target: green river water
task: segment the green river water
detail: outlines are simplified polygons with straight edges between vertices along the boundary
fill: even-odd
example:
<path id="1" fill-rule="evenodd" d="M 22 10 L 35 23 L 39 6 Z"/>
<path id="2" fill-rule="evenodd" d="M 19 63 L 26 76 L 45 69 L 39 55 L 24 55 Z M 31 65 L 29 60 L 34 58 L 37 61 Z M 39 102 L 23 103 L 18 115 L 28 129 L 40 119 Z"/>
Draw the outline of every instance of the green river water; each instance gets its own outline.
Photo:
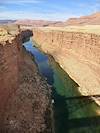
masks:
<path id="1" fill-rule="evenodd" d="M 48 84 L 52 85 L 52 99 L 54 100 L 53 107 L 54 116 L 53 117 L 54 121 L 55 133 L 100 133 L 100 108 L 92 99 L 91 101 L 91 97 L 86 98 L 82 98 L 81 95 L 78 90 L 78 84 L 73 81 L 67 73 L 58 65 L 53 58 L 45 54 L 35 47 L 37 45 L 31 40 L 25 43 L 24 44 L 24 45 L 27 50 L 28 51 L 32 53 L 38 66 L 39 70 L 39 71 L 47 80 Z"/>

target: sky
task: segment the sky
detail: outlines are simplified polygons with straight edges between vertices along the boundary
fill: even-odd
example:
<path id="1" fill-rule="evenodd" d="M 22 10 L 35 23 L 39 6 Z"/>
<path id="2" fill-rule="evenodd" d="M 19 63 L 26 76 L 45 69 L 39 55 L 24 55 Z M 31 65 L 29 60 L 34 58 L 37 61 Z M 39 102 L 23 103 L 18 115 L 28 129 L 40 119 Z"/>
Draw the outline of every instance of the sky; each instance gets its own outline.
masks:
<path id="1" fill-rule="evenodd" d="M 0 20 L 5 19 L 33 19 L 40 20 L 44 19 L 45 20 L 60 20 L 64 21 L 68 19 L 69 18 L 74 17 L 78 17 L 87 15 L 100 11 L 100 0 L 0 0 Z"/>

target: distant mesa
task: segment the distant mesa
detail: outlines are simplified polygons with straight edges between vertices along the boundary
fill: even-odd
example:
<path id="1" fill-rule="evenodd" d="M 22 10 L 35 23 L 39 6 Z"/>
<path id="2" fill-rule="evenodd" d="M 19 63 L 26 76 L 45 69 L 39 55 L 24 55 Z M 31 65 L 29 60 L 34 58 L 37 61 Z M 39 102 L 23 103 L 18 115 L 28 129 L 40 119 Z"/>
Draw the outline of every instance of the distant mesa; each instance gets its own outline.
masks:
<path id="1" fill-rule="evenodd" d="M 89 25 L 100 25 L 100 12 L 96 12 L 98 13 L 95 13 L 91 15 L 87 16 L 83 16 L 79 18 L 71 18 L 64 22 L 62 21 L 53 21 L 39 20 L 27 20 L 29 19 L 25 20 L 18 20 L 14 23 L 24 25 L 29 25 L 30 27 L 30 25 L 34 27 L 63 27 L 71 25 L 69 26 L 74 26 Z"/>
<path id="2" fill-rule="evenodd" d="M 16 20 L 0 20 L 0 24 L 7 24 L 16 22 Z"/>
<path id="3" fill-rule="evenodd" d="M 40 20 L 22 19 L 24 20 L 0 20 L 0 24 L 7 24 L 12 23 L 21 25 L 25 26 L 40 27 L 61 27 L 70 26 L 74 26 L 89 25 L 100 25 L 100 12 L 98 12 L 91 15 L 85 16 L 84 16 L 77 18 L 71 18 L 65 21 L 54 21 Z"/>
<path id="4" fill-rule="evenodd" d="M 66 25 L 79 25 L 77 26 L 84 25 L 100 25 L 100 12 L 96 12 L 98 13 L 95 13 L 91 15 L 87 16 L 83 16 L 79 18 L 71 18 L 66 21 Z"/>
<path id="5" fill-rule="evenodd" d="M 44 27 L 55 26 L 59 27 L 57 26 L 64 26 L 63 22 L 61 21 L 53 21 L 39 20 L 30 20 L 27 19 L 23 20 L 18 20 L 14 23 L 17 24 L 29 26 L 38 27 Z"/>

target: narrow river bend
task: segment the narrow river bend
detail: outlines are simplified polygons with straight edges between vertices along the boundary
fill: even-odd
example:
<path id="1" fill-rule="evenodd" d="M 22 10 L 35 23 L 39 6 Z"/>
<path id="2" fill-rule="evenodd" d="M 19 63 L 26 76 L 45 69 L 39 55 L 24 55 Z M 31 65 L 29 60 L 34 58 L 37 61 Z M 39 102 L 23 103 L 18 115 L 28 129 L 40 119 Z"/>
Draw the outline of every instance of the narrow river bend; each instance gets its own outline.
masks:
<path id="1" fill-rule="evenodd" d="M 31 52 L 35 59 L 35 61 L 37 64 L 39 71 L 43 77 L 44 76 L 47 80 L 48 84 L 53 86 L 52 89 L 52 99 L 54 99 L 53 107 L 54 117 L 54 121 L 55 133 L 100 133 L 100 107 L 95 104 L 90 98 L 81 98 L 81 95 L 78 90 L 78 84 L 73 81 L 69 76 L 67 73 L 65 73 L 63 69 L 55 62 L 53 58 L 45 54 L 35 47 L 37 45 L 30 39 L 31 40 L 23 44 L 25 47 L 27 51 Z"/>

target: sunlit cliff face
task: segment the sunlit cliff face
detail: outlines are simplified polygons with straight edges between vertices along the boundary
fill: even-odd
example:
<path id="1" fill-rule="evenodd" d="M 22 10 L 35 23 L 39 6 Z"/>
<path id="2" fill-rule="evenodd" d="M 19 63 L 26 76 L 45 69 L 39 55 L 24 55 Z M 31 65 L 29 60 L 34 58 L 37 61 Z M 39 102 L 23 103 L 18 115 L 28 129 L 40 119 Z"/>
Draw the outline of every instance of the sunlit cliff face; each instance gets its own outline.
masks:
<path id="1" fill-rule="evenodd" d="M 100 51 L 99 47 L 100 43 L 100 36 L 95 34 L 78 32 L 78 31 L 67 31 L 63 29 L 63 30 L 58 28 L 58 30 L 55 28 L 42 28 L 38 29 L 34 29 L 33 32 L 34 36 L 33 38 L 38 45 L 46 52 L 52 55 L 55 59 L 61 66 L 79 85 L 79 91 L 84 95 L 99 95 L 100 93 Z M 96 98 L 96 102 L 99 103 L 99 102 Z"/>

